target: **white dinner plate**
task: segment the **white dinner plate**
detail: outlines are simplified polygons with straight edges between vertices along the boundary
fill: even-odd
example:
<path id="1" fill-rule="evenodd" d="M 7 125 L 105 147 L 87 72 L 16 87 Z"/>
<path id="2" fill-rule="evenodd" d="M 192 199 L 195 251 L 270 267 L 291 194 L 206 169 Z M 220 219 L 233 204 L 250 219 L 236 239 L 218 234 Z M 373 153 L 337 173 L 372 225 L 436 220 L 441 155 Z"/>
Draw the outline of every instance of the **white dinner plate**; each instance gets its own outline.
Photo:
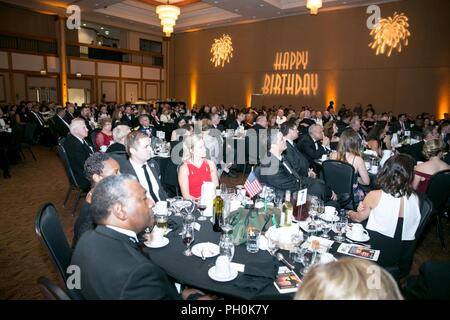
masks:
<path id="1" fill-rule="evenodd" d="M 161 248 L 165 246 L 169 243 L 169 239 L 165 237 L 163 237 L 161 241 L 157 242 L 158 243 L 146 242 L 144 243 L 147 247 L 152 248 Z"/>
<path id="2" fill-rule="evenodd" d="M 231 266 L 230 267 L 230 273 L 229 277 L 225 278 L 223 278 L 217 277 L 215 270 L 215 266 L 214 266 L 210 268 L 208 272 L 209 277 L 214 280 L 220 282 L 227 282 L 235 279 L 238 275 L 238 271 Z"/>
<path id="3" fill-rule="evenodd" d="M 203 256 L 206 258 L 210 258 L 216 256 L 220 253 L 220 249 L 219 246 L 213 243 L 207 242 L 203 242 L 205 243 L 199 243 L 193 246 L 191 250 L 194 255 L 198 257 L 202 258 L 202 250 L 203 252 Z"/>
<path id="4" fill-rule="evenodd" d="M 350 232 L 347 232 L 346 235 L 346 237 L 353 241 L 361 242 L 365 242 L 369 240 L 370 240 L 370 236 L 367 234 L 363 234 L 365 235 L 361 238 L 356 238 L 353 236 L 352 236 Z"/>

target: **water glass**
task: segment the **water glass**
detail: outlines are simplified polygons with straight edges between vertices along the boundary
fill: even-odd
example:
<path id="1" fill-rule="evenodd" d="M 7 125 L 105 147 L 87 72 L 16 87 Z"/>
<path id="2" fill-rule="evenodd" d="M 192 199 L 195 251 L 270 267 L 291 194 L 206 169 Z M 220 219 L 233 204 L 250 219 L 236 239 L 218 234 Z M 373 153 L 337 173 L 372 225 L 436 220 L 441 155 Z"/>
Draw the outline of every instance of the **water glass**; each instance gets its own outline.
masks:
<path id="1" fill-rule="evenodd" d="M 225 233 L 223 234 L 222 235 L 219 244 L 220 251 L 220 255 L 223 255 L 228 257 L 230 261 L 231 262 L 233 258 L 235 250 L 235 248 L 231 238 L 229 234 Z"/>
<path id="2" fill-rule="evenodd" d="M 327 223 L 323 223 L 322 226 L 322 233 L 321 237 L 327 239 L 331 238 L 330 237 L 328 234 L 331 229 L 331 224 Z"/>
<path id="3" fill-rule="evenodd" d="M 342 215 L 337 222 L 336 220 L 335 227 L 335 229 L 338 234 L 338 235 L 334 237 L 335 240 L 340 242 L 345 241 L 345 237 L 342 235 L 345 231 L 348 221 L 346 217 L 342 217 Z"/>

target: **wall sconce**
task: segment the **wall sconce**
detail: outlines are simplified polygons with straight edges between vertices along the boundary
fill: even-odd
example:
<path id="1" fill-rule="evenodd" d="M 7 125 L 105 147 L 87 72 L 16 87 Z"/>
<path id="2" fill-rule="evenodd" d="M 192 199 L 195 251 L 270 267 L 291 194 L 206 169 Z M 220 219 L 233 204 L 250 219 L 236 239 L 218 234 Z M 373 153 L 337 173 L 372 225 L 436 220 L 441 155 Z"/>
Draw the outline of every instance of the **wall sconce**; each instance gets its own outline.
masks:
<path id="1" fill-rule="evenodd" d="M 81 78 L 82 76 L 83 75 L 79 72 L 78 72 L 75 74 L 77 78 Z"/>
<path id="2" fill-rule="evenodd" d="M 41 69 L 40 72 L 41 75 L 46 75 L 47 73 L 48 72 L 44 69 Z"/>

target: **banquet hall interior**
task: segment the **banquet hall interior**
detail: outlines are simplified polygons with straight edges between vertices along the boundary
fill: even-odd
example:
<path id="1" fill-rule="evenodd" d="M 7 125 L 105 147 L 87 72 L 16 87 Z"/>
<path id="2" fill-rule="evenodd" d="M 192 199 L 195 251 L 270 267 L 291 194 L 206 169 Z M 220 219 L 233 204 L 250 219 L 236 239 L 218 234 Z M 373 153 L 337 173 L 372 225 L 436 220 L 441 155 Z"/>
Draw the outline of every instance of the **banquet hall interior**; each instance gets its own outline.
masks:
<path id="1" fill-rule="evenodd" d="M 378 299 L 399 300 L 450 299 L 450 62 L 449 42 L 450 0 L 199 0 L 0 0 L 0 300 L 222 299 L 226 300 Z M 378 268 L 381 288 L 367 289 L 368 268 Z"/>

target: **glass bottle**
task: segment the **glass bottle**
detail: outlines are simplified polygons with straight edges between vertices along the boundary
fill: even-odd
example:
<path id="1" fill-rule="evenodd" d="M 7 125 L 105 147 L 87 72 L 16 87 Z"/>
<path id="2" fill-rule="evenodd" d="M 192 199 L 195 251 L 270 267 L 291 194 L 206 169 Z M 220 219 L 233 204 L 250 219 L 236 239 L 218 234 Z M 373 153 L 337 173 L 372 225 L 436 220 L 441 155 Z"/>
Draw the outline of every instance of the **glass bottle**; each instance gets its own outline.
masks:
<path id="1" fill-rule="evenodd" d="M 213 205 L 214 219 L 213 231 L 218 232 L 222 232 L 221 226 L 223 222 L 222 220 L 223 218 L 222 213 L 223 215 L 223 210 L 224 202 L 221 196 L 221 191 L 220 189 L 216 189 L 216 196 L 213 201 Z"/>
<path id="2" fill-rule="evenodd" d="M 282 210 L 281 214 L 280 225 L 284 227 L 286 226 L 290 226 L 292 222 L 293 214 L 293 207 L 291 201 L 291 194 L 289 190 L 287 190 L 285 194 L 285 200 L 282 206 Z"/>

